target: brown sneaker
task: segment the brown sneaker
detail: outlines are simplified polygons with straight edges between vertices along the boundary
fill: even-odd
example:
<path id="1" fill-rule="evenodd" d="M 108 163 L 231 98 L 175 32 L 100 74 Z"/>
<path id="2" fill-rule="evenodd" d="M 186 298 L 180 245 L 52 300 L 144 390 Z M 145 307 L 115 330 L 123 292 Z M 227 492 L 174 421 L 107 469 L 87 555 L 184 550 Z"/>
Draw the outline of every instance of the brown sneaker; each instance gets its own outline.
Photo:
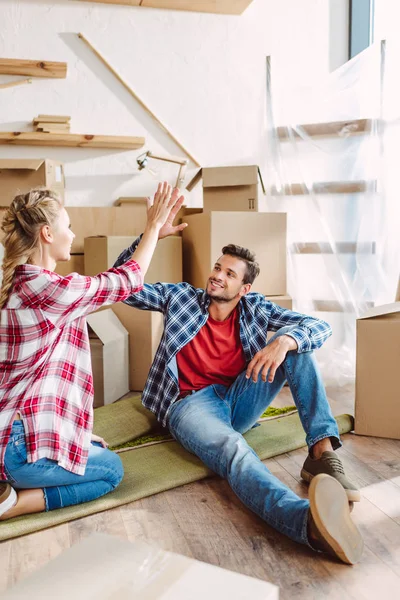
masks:
<path id="1" fill-rule="evenodd" d="M 301 472 L 301 476 L 306 482 L 311 482 L 314 477 L 319 474 L 324 473 L 329 475 L 338 481 L 346 491 L 347 497 L 349 502 L 359 502 L 361 499 L 360 491 L 346 478 L 343 466 L 341 461 L 337 456 L 335 452 L 329 451 L 324 451 L 319 459 L 313 459 L 309 454 L 305 461 Z"/>
<path id="2" fill-rule="evenodd" d="M 17 495 L 15 490 L 7 483 L 0 483 L 0 517 L 9 510 L 16 504 L 17 500 Z"/>
<path id="3" fill-rule="evenodd" d="M 308 528 L 310 544 L 317 550 L 325 552 L 347 564 L 355 564 L 360 560 L 364 545 L 360 532 L 351 519 L 347 495 L 338 480 L 326 474 L 319 474 L 312 479 L 309 490 L 310 510 Z"/>

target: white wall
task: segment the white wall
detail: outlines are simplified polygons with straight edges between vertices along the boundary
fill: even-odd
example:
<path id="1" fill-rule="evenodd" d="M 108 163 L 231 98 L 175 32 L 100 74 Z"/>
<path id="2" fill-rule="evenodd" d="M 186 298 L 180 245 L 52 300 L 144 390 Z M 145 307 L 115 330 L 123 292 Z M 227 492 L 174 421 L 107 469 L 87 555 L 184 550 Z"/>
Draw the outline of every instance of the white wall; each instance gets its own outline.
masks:
<path id="1" fill-rule="evenodd" d="M 255 163 L 265 166 L 265 56 L 273 55 L 280 74 L 290 84 L 310 82 L 328 73 L 332 66 L 332 7 L 338 0 L 255 0 L 241 17 L 160 10 L 62 0 L 0 0 L 0 56 L 7 58 L 23 58 L 64 61 L 68 62 L 68 76 L 66 80 L 34 79 L 32 85 L 0 90 L 0 130 L 5 131 L 30 130 L 30 122 L 38 113 L 71 115 L 72 131 L 77 133 L 120 134 L 146 136 L 145 149 L 177 155 L 183 154 L 77 37 L 79 31 L 84 33 L 203 166 Z M 151 194 L 155 187 L 155 179 L 146 172 L 138 173 L 135 159 L 142 150 L 130 151 L 0 146 L 0 157 L 43 157 L 56 158 L 65 162 L 68 205 L 109 205 L 119 196 Z M 175 166 L 153 162 L 153 166 L 172 183 L 177 171 Z M 188 204 L 199 204 L 199 189 L 188 196 Z M 10 81 L 12 77 L 0 75 L 0 82 Z M 192 164 L 189 176 L 196 171 Z"/>

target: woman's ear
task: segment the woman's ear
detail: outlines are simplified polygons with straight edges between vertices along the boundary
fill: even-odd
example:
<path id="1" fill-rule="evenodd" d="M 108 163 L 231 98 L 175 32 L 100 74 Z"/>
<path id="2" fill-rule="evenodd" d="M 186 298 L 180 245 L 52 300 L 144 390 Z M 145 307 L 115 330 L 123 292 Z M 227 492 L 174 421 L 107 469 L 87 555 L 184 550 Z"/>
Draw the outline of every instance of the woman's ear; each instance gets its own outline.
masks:
<path id="1" fill-rule="evenodd" d="M 50 226 L 46 224 L 41 228 L 40 235 L 42 241 L 46 243 L 52 243 L 54 238 L 53 239 L 53 234 Z"/>

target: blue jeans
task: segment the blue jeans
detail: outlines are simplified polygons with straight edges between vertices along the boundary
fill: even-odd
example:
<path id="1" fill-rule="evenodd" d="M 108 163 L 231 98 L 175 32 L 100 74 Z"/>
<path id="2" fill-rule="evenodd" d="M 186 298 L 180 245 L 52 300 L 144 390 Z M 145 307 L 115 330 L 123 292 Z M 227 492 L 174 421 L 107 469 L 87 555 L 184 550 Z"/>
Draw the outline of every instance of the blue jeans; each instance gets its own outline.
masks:
<path id="1" fill-rule="evenodd" d="M 5 452 L 4 463 L 7 479 L 15 489 L 24 489 L 43 488 L 46 511 L 52 510 L 93 500 L 106 494 L 116 488 L 123 478 L 123 468 L 121 460 L 118 455 L 103 447 L 98 443 L 92 443 L 84 475 L 79 475 L 72 473 L 61 467 L 53 460 L 44 458 L 32 463 L 27 463 L 27 456 L 23 421 L 17 420 L 13 422 L 11 435 Z"/>
<path id="2" fill-rule="evenodd" d="M 312 352 L 298 354 L 292 351 L 287 353 L 285 360 L 277 370 L 273 383 L 263 382 L 260 375 L 256 384 L 245 376 L 245 372 L 241 373 L 229 388 L 222 385 L 212 385 L 194 393 L 173 404 L 169 412 L 168 425 L 172 435 L 190 452 L 196 455 L 213 471 L 228 481 L 232 489 L 245 505 L 276 529 L 296 541 L 308 545 L 307 527 L 309 508 L 309 501 L 300 498 L 270 472 L 243 438 L 243 434 L 253 427 L 287 380 L 291 390 L 306 436 L 307 445 L 311 447 L 320 440 L 331 436 L 334 449 L 341 445 L 336 422 L 332 415 L 318 368 Z M 290 327 L 281 329 L 269 342 L 286 333 Z"/>

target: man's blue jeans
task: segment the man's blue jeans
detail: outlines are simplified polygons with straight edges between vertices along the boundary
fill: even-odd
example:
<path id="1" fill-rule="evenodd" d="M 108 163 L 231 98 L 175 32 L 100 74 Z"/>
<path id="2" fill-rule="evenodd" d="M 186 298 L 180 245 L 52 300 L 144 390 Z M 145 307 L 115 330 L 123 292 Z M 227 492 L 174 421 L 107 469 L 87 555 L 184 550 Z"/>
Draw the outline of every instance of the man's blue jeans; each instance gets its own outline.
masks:
<path id="1" fill-rule="evenodd" d="M 298 353 L 291 351 L 277 370 L 273 383 L 263 382 L 260 375 L 257 384 L 246 377 L 243 371 L 229 388 L 222 385 L 212 385 L 194 393 L 173 404 L 169 412 L 168 425 L 172 434 L 187 450 L 196 455 L 213 471 L 227 480 L 233 490 L 243 503 L 276 529 L 298 542 L 308 545 L 307 528 L 309 501 L 300 498 L 274 476 L 270 472 L 241 435 L 251 429 L 287 381 L 289 385 L 305 432 L 309 448 L 320 440 L 331 436 L 334 449 L 341 445 L 336 422 L 332 415 L 315 358 L 312 352 Z M 269 342 L 291 329 L 286 327 L 281 329 Z"/>
<path id="2" fill-rule="evenodd" d="M 15 420 L 12 426 L 12 432 L 6 449 L 4 462 L 7 479 L 15 489 L 24 489 L 43 488 L 46 511 L 90 501 L 106 494 L 116 488 L 123 478 L 123 468 L 121 460 L 118 455 L 103 447 L 98 443 L 92 443 L 89 451 L 89 455 L 84 475 L 73 474 L 58 465 L 55 461 L 44 458 L 32 463 L 27 463 L 27 457 L 23 421 Z"/>

